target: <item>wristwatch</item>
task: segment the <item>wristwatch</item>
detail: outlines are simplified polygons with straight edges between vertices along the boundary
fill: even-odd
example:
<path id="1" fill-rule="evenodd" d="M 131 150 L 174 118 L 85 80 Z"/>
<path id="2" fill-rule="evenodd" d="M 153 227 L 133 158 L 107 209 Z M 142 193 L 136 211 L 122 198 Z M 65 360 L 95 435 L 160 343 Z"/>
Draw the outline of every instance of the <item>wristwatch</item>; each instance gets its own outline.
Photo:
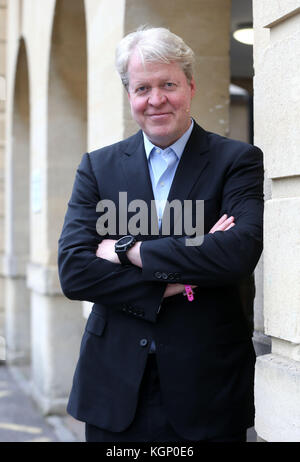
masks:
<path id="1" fill-rule="evenodd" d="M 127 256 L 127 252 L 136 242 L 136 241 L 135 237 L 131 235 L 127 235 L 119 239 L 115 244 L 115 250 L 122 265 L 133 265 L 130 261 Z"/>

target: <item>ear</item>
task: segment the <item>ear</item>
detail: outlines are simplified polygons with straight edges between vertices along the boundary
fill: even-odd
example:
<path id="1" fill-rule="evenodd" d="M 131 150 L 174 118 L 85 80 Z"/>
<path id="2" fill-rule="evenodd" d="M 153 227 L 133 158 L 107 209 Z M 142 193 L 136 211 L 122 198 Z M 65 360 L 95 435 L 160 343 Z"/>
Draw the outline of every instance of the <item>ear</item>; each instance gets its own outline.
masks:
<path id="1" fill-rule="evenodd" d="M 193 98 L 195 94 L 196 90 L 196 84 L 193 76 L 190 83 L 191 91 L 191 98 Z"/>
<path id="2" fill-rule="evenodd" d="M 128 99 L 130 103 L 130 95 L 129 90 L 126 90 Z"/>

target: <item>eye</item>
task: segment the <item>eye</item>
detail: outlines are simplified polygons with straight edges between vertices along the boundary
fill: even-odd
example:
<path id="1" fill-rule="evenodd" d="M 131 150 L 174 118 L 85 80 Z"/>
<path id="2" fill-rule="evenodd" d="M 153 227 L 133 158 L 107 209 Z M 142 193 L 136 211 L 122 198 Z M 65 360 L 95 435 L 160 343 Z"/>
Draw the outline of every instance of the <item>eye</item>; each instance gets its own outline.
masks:
<path id="1" fill-rule="evenodd" d="M 166 88 L 171 88 L 169 89 L 175 88 L 176 84 L 175 86 L 175 83 L 171 82 L 166 82 L 165 85 Z"/>
<path id="2" fill-rule="evenodd" d="M 141 86 L 136 89 L 136 93 L 145 93 L 147 91 L 148 87 L 144 86 Z"/>

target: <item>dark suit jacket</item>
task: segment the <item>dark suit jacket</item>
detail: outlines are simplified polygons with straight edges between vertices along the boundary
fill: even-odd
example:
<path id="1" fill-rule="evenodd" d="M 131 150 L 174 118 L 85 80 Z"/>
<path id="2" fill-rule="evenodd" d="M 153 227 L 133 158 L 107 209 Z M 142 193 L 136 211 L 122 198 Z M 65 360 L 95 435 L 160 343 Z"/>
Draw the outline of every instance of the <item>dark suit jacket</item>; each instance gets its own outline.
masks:
<path id="1" fill-rule="evenodd" d="M 207 132 L 196 124 L 178 166 L 168 199 L 180 199 L 205 200 L 205 234 L 202 246 L 185 246 L 185 236 L 172 236 L 162 236 L 140 235 L 143 269 L 118 265 L 96 257 L 95 252 L 101 239 L 96 230 L 96 222 L 100 215 L 95 211 L 98 200 L 111 199 L 118 209 L 119 191 L 128 192 L 128 202 L 141 198 L 149 204 L 153 196 L 141 131 L 126 140 L 84 155 L 78 169 L 59 244 L 59 273 L 63 292 L 69 299 L 90 301 L 94 303 L 83 337 L 67 411 L 78 419 L 111 431 L 120 432 L 129 426 L 134 417 L 139 389 L 152 338 L 155 342 L 163 400 L 170 421 L 177 433 L 189 440 L 204 439 L 219 435 L 233 434 L 253 425 L 254 408 L 253 399 L 253 380 L 255 357 L 249 328 L 244 315 L 240 287 L 252 274 L 262 251 L 263 193 L 263 171 L 262 152 L 256 147 Z M 189 303 L 186 297 L 178 295 L 162 300 L 166 284 L 173 282 L 196 284 L 195 300 Z M 234 216 L 236 224 L 230 231 L 208 234 L 210 229 L 223 213 Z M 119 238 L 118 230 L 113 234 L 109 238 Z"/>

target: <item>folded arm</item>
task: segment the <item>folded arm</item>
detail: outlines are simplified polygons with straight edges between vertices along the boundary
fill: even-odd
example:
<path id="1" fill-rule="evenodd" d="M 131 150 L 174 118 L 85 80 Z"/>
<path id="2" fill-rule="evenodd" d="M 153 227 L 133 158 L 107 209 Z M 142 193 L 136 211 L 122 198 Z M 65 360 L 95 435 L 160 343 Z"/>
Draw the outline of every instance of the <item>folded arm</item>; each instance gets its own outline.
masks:
<path id="1" fill-rule="evenodd" d="M 115 251 L 115 246 L 116 240 L 108 239 L 104 239 L 98 246 L 96 253 L 98 257 L 112 262 L 117 264 L 121 264 Z M 226 231 L 230 229 L 235 225 L 234 220 L 232 216 L 228 218 L 226 214 L 224 214 L 217 223 L 213 226 L 209 232 L 212 234 L 217 231 Z M 128 250 L 127 255 L 132 264 L 142 269 L 142 262 L 140 249 L 141 245 L 141 242 L 137 242 L 132 248 Z M 179 294 L 184 291 L 184 284 L 178 283 L 167 284 L 163 297 L 165 298 Z M 192 288 L 196 288 L 196 285 L 193 285 Z"/>
<path id="2" fill-rule="evenodd" d="M 195 284 L 201 287 L 213 287 L 237 283 L 242 279 L 252 274 L 262 252 L 263 234 L 263 165 L 262 152 L 252 145 L 248 150 L 237 155 L 231 166 L 227 169 L 223 189 L 221 211 L 234 217 L 235 226 L 225 232 L 216 231 L 212 233 L 205 234 L 201 245 L 191 246 L 186 246 L 186 237 L 167 237 L 152 241 L 143 242 L 140 249 L 143 275 L 146 281 L 160 280 L 161 273 L 170 274 L 176 271 L 178 282 L 189 284 Z"/>
<path id="3" fill-rule="evenodd" d="M 98 189 L 89 158 L 89 154 L 85 154 L 77 171 L 73 189 L 59 242 L 58 262 L 60 282 L 63 293 L 69 298 L 75 300 L 84 300 L 96 303 L 100 303 L 120 309 L 125 306 L 136 307 L 145 320 L 155 322 L 161 301 L 165 291 L 166 283 L 162 281 L 158 283 L 144 280 L 141 269 L 136 266 L 123 266 L 95 256 L 100 239 L 96 229 L 96 224 L 98 217 L 96 210 L 96 206 L 100 199 Z"/>

